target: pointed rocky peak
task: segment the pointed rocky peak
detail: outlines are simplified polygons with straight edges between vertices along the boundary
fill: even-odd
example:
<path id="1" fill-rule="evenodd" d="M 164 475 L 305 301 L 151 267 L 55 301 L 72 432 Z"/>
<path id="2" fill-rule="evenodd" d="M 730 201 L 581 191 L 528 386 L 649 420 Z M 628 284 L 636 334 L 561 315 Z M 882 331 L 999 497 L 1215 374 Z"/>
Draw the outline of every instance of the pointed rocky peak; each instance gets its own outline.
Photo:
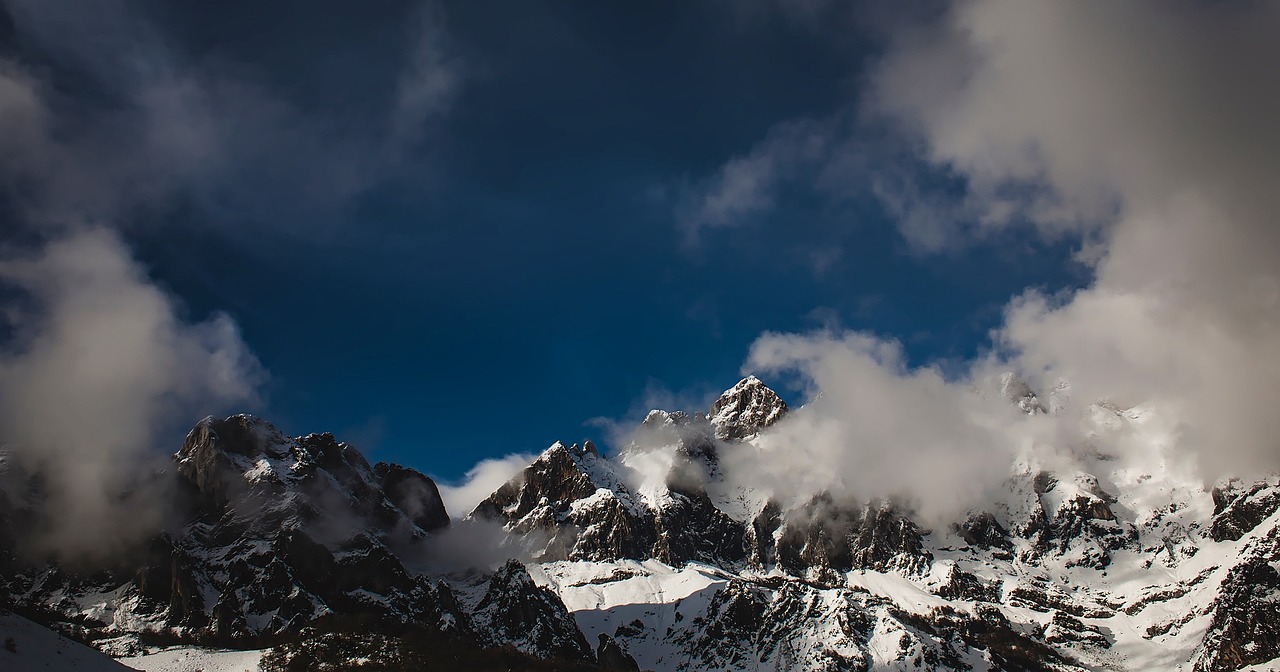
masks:
<path id="1" fill-rule="evenodd" d="M 537 508 L 553 504 L 566 506 L 570 503 L 589 496 L 600 487 L 607 487 L 600 476 L 605 469 L 592 443 L 590 448 L 576 444 L 570 445 L 557 441 L 539 455 L 530 465 L 484 500 L 471 512 L 470 516 L 487 519 L 518 520 Z"/>
<path id="2" fill-rule="evenodd" d="M 622 648 L 618 644 L 613 638 L 604 633 L 599 633 L 596 655 L 600 667 L 609 672 L 640 672 L 640 668 L 635 659 Z"/>
<path id="3" fill-rule="evenodd" d="M 536 585 L 524 565 L 515 560 L 508 560 L 491 578 L 486 591 L 472 616 L 473 627 L 484 643 L 490 646 L 510 646 L 535 656 L 571 661 L 594 661 L 595 656 L 578 626 L 558 596 L 550 590 Z"/>
<path id="4" fill-rule="evenodd" d="M 593 450 L 589 450 L 585 444 L 581 446 L 577 443 L 567 444 L 561 441 L 557 441 L 541 453 L 535 462 L 547 462 L 559 460 L 567 457 L 574 460 L 580 459 L 584 457 L 588 454 L 598 454 Z M 594 449 L 594 444 L 591 444 L 591 448 Z"/>
<path id="5" fill-rule="evenodd" d="M 508 559 L 491 577 L 488 594 L 493 596 L 500 592 L 517 593 L 536 587 L 525 565 L 516 559 Z"/>
<path id="6" fill-rule="evenodd" d="M 566 473 L 573 470 L 583 473 L 589 478 L 594 474 L 599 463 L 605 459 L 600 456 L 598 448 L 592 441 L 586 441 L 582 444 L 575 443 L 567 444 L 561 441 L 556 441 L 536 458 L 517 479 L 520 479 L 532 471 L 549 469 Z"/>
<path id="7" fill-rule="evenodd" d="M 785 416 L 789 409 L 780 396 L 753 375 L 745 378 L 724 393 L 712 404 L 708 416 L 718 438 L 724 440 L 742 440 L 754 437 L 762 429 L 772 425 Z"/>
<path id="8" fill-rule="evenodd" d="M 923 537 L 929 533 L 912 521 L 905 507 L 890 500 L 858 500 L 823 492 L 813 497 L 809 502 L 785 515 L 779 532 L 775 534 L 778 567 L 796 576 L 812 576 L 826 581 L 832 570 L 840 573 L 856 570 L 892 571 L 908 576 L 920 576 L 927 572 L 933 560 L 932 553 L 925 548 Z"/>

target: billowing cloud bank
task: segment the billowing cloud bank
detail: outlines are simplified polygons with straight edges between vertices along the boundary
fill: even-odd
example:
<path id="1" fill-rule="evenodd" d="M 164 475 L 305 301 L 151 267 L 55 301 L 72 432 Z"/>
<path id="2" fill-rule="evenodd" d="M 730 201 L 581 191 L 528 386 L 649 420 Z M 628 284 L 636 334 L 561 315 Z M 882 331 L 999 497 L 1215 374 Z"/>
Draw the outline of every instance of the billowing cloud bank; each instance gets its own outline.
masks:
<path id="1" fill-rule="evenodd" d="M 77 556 L 106 554 L 132 539 L 131 533 L 153 531 L 164 514 L 137 488 L 145 485 L 149 460 L 159 437 L 192 414 L 252 399 L 263 372 L 242 340 L 234 321 L 221 313 L 197 324 L 184 320 L 174 299 L 150 281 L 115 233 L 96 227 L 61 236 L 32 255 L 0 260 L 0 281 L 21 293 L 6 315 L 9 334 L 0 353 L 0 421 L 11 467 L 42 472 L 48 491 L 49 516 L 40 541 L 46 549 Z"/>
<path id="2" fill-rule="evenodd" d="M 1016 370 L 1044 394 L 1065 379 L 1075 404 L 1106 400 L 1123 407 L 1146 402 L 1174 421 L 1169 449 L 1198 463 L 1206 480 L 1229 474 L 1250 475 L 1280 467 L 1280 275 L 1280 135 L 1280 83 L 1273 74 L 1280 57 L 1280 7 L 1273 3 L 1243 3 L 971 0 L 954 3 L 928 24 L 894 32 L 887 51 L 870 72 L 871 87 L 855 114 L 866 123 L 895 128 L 921 165 L 959 179 L 963 194 L 918 194 L 872 186 L 901 218 L 903 235 L 925 253 L 1024 227 L 1055 240 L 1075 240 L 1094 277 L 1086 289 L 1049 297 L 1032 290 L 1011 299 L 987 355 L 956 380 L 929 368 L 908 369 L 892 341 L 854 333 L 770 334 L 760 337 L 745 368 L 754 371 L 795 371 L 811 383 L 811 407 L 768 440 L 782 447 L 773 463 L 753 466 L 764 479 L 789 478 L 797 488 L 808 478 L 871 495 L 912 494 L 937 512 L 974 502 L 988 473 L 1005 474 L 1011 457 L 1036 443 L 1071 443 L 1070 428 L 1040 426 L 1053 420 L 1000 418 L 970 391 L 1003 369 Z M 814 166 L 825 181 L 841 166 L 862 162 L 837 158 Z M 863 145 L 831 135 L 832 156 Z M 876 180 L 861 171 L 846 178 Z"/>

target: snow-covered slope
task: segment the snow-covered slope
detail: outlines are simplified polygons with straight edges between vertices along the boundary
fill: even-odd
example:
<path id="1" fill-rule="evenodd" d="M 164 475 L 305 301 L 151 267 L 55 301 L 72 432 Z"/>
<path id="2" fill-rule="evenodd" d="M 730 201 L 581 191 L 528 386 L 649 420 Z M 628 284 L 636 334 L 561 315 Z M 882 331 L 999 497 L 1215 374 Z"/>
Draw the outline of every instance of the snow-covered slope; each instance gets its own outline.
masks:
<path id="1" fill-rule="evenodd" d="M 132 669 L 116 661 L 99 651 L 67 638 L 16 614 L 0 612 L 0 670 L 12 672 L 127 672 Z"/>
<path id="2" fill-rule="evenodd" d="M 210 649 L 198 647 L 176 647 L 146 655 L 114 659 L 98 650 L 68 638 L 18 615 L 10 613 L 0 613 L 0 670 L 7 672 L 59 671 L 74 672 L 127 672 L 132 669 L 147 672 L 257 672 L 263 652 Z"/>
<path id="3" fill-rule="evenodd" d="M 259 650 L 246 651 L 211 649 L 199 647 L 177 647 L 140 656 L 122 658 L 118 661 L 131 668 L 145 672 L 258 672 L 263 652 Z"/>

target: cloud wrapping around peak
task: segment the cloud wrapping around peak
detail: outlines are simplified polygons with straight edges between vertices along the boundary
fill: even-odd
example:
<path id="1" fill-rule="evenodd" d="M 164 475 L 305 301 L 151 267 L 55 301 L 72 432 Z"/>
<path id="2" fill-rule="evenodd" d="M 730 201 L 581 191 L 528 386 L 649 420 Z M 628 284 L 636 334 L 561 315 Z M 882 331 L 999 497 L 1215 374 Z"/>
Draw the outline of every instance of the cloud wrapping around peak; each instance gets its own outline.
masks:
<path id="1" fill-rule="evenodd" d="M 1003 369 L 1019 371 L 1041 392 L 1067 380 L 1076 405 L 1106 400 L 1122 408 L 1144 403 L 1169 420 L 1156 469 L 1190 462 L 1206 482 L 1231 474 L 1252 475 L 1280 467 L 1280 277 L 1280 191 L 1273 186 L 1280 169 L 1280 84 L 1272 72 L 1280 59 L 1280 7 L 1273 3 L 963 0 L 942 5 L 929 22 L 894 27 L 884 52 L 865 75 L 870 86 L 850 109 L 857 127 L 829 126 L 823 142 L 786 180 L 806 180 L 833 199 L 862 190 L 878 197 L 906 240 L 922 254 L 960 249 L 978 236 L 990 241 L 1028 231 L 1050 241 L 1074 241 L 1093 281 L 1079 291 L 1051 294 L 1032 287 L 1012 297 L 985 353 L 953 375 L 907 366 L 896 344 L 872 335 L 824 331 L 806 334 L 765 334 L 756 342 L 744 371 L 793 371 L 809 382 L 811 404 L 762 440 L 777 447 L 745 470 L 803 492 L 836 487 L 864 497 L 900 493 L 933 513 L 963 513 L 994 475 L 1003 478 L 1018 450 L 1052 448 L 1067 455 L 1087 440 L 1070 421 L 1005 418 L 983 405 L 969 389 Z M 742 212 L 757 213 L 780 179 L 776 170 L 736 191 L 723 188 L 741 166 L 774 166 L 791 155 L 769 136 L 742 158 L 730 160 L 704 193 L 717 213 L 742 214 L 716 197 L 743 192 Z M 946 188 L 930 188 L 941 175 Z"/>
<path id="2" fill-rule="evenodd" d="M 528 453 L 514 453 L 502 457 L 482 460 L 468 470 L 463 480 L 455 485 L 442 482 L 438 485 L 446 510 L 452 519 L 459 520 L 471 513 L 477 505 L 496 491 L 503 485 L 518 475 L 538 457 Z"/>
<path id="3" fill-rule="evenodd" d="M 925 522 L 939 525 L 957 520 L 957 515 L 981 505 L 1009 474 L 1011 460 L 1029 453 L 1054 430 L 1048 416 L 1028 416 L 996 393 L 980 394 L 971 382 L 949 380 L 935 367 L 909 368 L 899 344 L 862 333 L 829 330 L 808 334 L 765 334 L 754 343 L 745 369 L 770 374 L 795 373 L 809 384 L 809 401 L 758 438 L 759 450 L 727 449 L 721 452 L 726 475 L 750 488 L 761 488 L 786 505 L 802 504 L 821 491 L 863 498 L 899 499 Z"/>
<path id="4" fill-rule="evenodd" d="M 960 172 L 969 182 L 968 198 L 984 203 L 988 211 L 1015 212 L 1002 225 L 1030 224 L 1051 237 L 1065 231 L 1097 240 L 1094 284 L 1074 295 L 1053 299 L 1031 292 L 1012 301 L 997 341 L 1015 366 L 1042 380 L 1067 379 L 1081 398 L 1158 403 L 1182 419 L 1181 447 L 1206 457 L 1210 476 L 1280 467 L 1280 421 L 1265 410 L 1280 390 L 1280 230 L 1274 220 L 1280 201 L 1270 177 L 1280 173 L 1280 142 L 1273 121 L 1280 112 L 1280 87 L 1270 72 L 1280 59 L 1280 11 L 1273 3 L 1027 3 L 983 0 L 955 4 L 933 29 L 893 47 L 877 70 L 876 106 L 904 121 L 926 144 L 927 159 Z"/>

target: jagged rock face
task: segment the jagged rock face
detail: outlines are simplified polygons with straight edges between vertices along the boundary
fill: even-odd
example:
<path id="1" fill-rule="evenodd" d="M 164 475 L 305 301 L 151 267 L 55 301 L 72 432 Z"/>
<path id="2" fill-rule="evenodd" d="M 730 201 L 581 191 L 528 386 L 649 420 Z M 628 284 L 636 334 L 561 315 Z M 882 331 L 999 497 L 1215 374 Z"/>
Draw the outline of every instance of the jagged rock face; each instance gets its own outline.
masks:
<path id="1" fill-rule="evenodd" d="M 1032 475 L 1013 478 L 1012 488 L 1025 492 L 1026 500 L 1023 513 L 1015 517 L 1013 533 L 1031 542 L 1030 546 L 1023 549 L 1024 558 L 1033 560 L 1047 554 L 1068 557 L 1068 564 L 1104 569 L 1110 564 L 1114 551 L 1135 547 L 1138 533 L 1132 524 L 1118 520 L 1110 507 L 1117 499 L 1101 489 L 1096 478 L 1087 474 L 1075 474 L 1067 481 L 1048 472 L 1040 471 Z"/>
<path id="2" fill-rule="evenodd" d="M 1232 568 L 1222 583 L 1217 597 L 1210 606 L 1210 623 L 1199 652 L 1195 667 L 1196 672 L 1222 672 L 1271 661 L 1280 655 L 1280 569 L 1280 528 L 1273 528 L 1267 535 L 1258 539 L 1246 549 L 1244 560 Z"/>
<path id="3" fill-rule="evenodd" d="M 588 474 L 570 452 L 570 448 L 556 443 L 518 477 L 500 487 L 494 494 L 484 500 L 473 510 L 472 515 L 488 519 L 522 520 L 547 503 L 568 503 L 583 499 L 595 493 L 597 487 Z"/>
<path id="4" fill-rule="evenodd" d="M 139 588 L 145 603 L 164 605 L 166 623 L 198 635 L 203 632 L 223 642 L 290 634 L 329 614 L 364 614 L 389 622 L 437 625 L 462 619 L 441 609 L 436 587 L 411 575 L 392 547 L 406 549 L 448 522 L 434 482 L 413 470 L 387 466 L 375 471 L 357 450 L 326 433 L 288 439 L 269 424 L 246 415 L 223 420 L 208 418 L 194 428 L 175 458 L 178 473 L 205 498 L 205 514 L 185 527 L 181 536 L 154 546 L 155 558 L 139 572 Z"/>
<path id="5" fill-rule="evenodd" d="M 520 534 L 538 534 L 548 537 L 543 559 L 608 559 L 649 557 L 656 538 L 653 514 L 636 503 L 633 495 L 603 461 L 595 450 L 557 443 L 546 451 L 517 477 L 502 486 L 472 511 L 470 517 L 501 522 L 510 530 Z"/>
<path id="6" fill-rule="evenodd" d="M 656 540 L 652 556 L 675 567 L 690 561 L 696 561 L 726 567 L 736 567 L 747 558 L 748 552 L 746 526 L 718 510 L 704 490 L 679 488 L 668 491 L 672 499 L 655 514 Z"/>
<path id="7" fill-rule="evenodd" d="M 730 567 L 773 561 L 773 530 L 756 530 L 747 522 L 734 519 L 716 506 L 705 487 L 707 480 L 719 477 L 717 436 L 725 431 L 746 437 L 775 422 L 786 413 L 786 404 L 758 380 L 750 377 L 725 393 L 714 406 L 719 420 L 681 412 L 651 411 L 642 423 L 639 441 L 625 449 L 615 461 L 603 458 L 594 450 L 556 443 L 517 476 L 476 507 L 471 516 L 501 522 L 513 533 L 549 536 L 542 559 L 618 560 L 655 558 L 674 565 L 694 561 Z M 644 494 L 634 489 L 630 460 L 656 462 L 652 453 L 662 454 L 666 461 L 665 483 Z"/>
<path id="8" fill-rule="evenodd" d="M 598 638 L 598 644 L 596 652 L 597 659 L 604 670 L 611 672 L 641 672 L 638 663 L 610 637 L 602 632 Z"/>
<path id="9" fill-rule="evenodd" d="M 647 601 L 641 596 L 618 597 L 629 601 L 585 618 L 585 622 L 634 656 L 642 669 L 683 670 L 795 670 L 831 672 L 853 670 L 993 670 L 1071 669 L 1042 642 L 1017 630 L 993 607 L 995 614 L 943 609 L 921 615 L 897 609 L 891 601 L 850 587 L 824 587 L 783 577 L 723 577 L 686 568 L 681 578 L 706 587 L 674 600 Z M 623 577 L 576 578 L 559 585 L 570 601 L 611 585 L 610 581 L 645 583 L 654 579 L 639 568 Z M 563 580 L 571 568 L 558 563 L 549 570 Z M 1027 664 L 1026 656 L 1038 656 L 1040 665 Z"/>
<path id="10" fill-rule="evenodd" d="M 788 406 L 775 392 L 754 376 L 749 376 L 724 393 L 713 403 L 707 416 L 714 429 L 716 438 L 732 441 L 742 440 L 755 436 L 759 431 L 776 423 L 788 413 Z"/>
<path id="11" fill-rule="evenodd" d="M 1280 658 L 1280 578 L 1279 481 L 1231 482 L 1213 491 L 1123 469 L 1087 455 L 1069 470 L 1024 462 L 984 509 L 925 530 L 902 504 L 825 493 L 795 506 L 785 494 L 728 490 L 720 461 L 735 451 L 768 447 L 752 438 L 778 418 L 751 408 L 783 409 L 747 379 L 726 394 L 708 416 L 654 411 L 646 421 L 649 441 L 604 458 L 592 445 L 554 445 L 471 513 L 544 545 L 538 564 L 505 563 L 497 572 L 429 579 L 414 560 L 420 543 L 448 523 L 434 483 L 416 471 L 382 463 L 373 468 L 352 448 L 323 433 L 291 439 L 247 415 L 200 423 L 174 459 L 186 524 L 156 538 L 129 563 L 91 575 L 50 567 L 3 575 L 15 601 L 61 614 L 65 626 L 122 651 L 119 636 L 130 632 L 235 646 L 256 646 L 335 622 L 433 631 L 476 646 L 503 647 L 620 670 L 1016 670 L 1155 669 L 1219 672 Z M 22 506 L 0 497 L 0 543 L 25 520 Z M 1010 401 L 1036 417 L 1035 392 L 1009 383 Z M 1135 415 L 1105 408 L 1106 421 L 1136 433 Z"/>
<path id="12" fill-rule="evenodd" d="M 1238 481 L 1229 482 L 1225 487 L 1215 487 L 1212 492 L 1214 504 L 1214 517 L 1211 523 L 1210 536 L 1215 541 L 1238 540 L 1245 534 L 1251 531 L 1280 508 L 1280 484 L 1267 480 L 1257 482 L 1247 488 L 1241 488 Z"/>
<path id="13" fill-rule="evenodd" d="M 521 650 L 540 657 L 573 660 L 593 659 L 594 655 L 582 633 L 555 593 L 534 584 L 526 568 L 519 562 L 512 560 L 503 565 L 491 578 L 488 588 L 472 616 L 473 627 L 482 639 L 494 646 L 512 645 Z"/>
<path id="14" fill-rule="evenodd" d="M 947 570 L 946 581 L 938 586 L 934 593 L 945 598 L 955 600 L 966 600 L 974 602 L 999 602 L 1002 594 L 1001 586 L 997 582 L 984 580 L 971 573 L 960 569 L 953 565 Z"/>
<path id="15" fill-rule="evenodd" d="M 837 502 L 828 494 L 823 494 L 791 514 L 781 531 L 777 543 L 778 563 L 790 572 L 801 576 L 810 570 L 846 572 L 852 570 L 902 571 L 911 575 L 926 571 L 933 558 L 923 547 L 922 530 L 888 502 L 875 502 L 862 506 Z"/>
<path id="16" fill-rule="evenodd" d="M 428 535 L 449 523 L 435 483 L 417 471 L 385 463 L 372 468 L 358 451 L 324 433 L 289 439 L 267 423 L 246 415 L 221 420 L 207 419 L 198 424 L 174 458 L 177 476 L 196 503 L 182 529 L 155 537 L 132 570 L 83 577 L 52 567 L 34 567 L 11 582 L 21 602 L 60 614 L 81 637 L 102 638 L 117 652 L 136 650 L 139 633 L 160 642 L 167 638 L 227 646 L 260 646 L 339 623 L 357 622 L 373 630 L 429 632 L 461 647 L 511 647 L 536 656 L 591 663 L 594 653 L 556 595 L 534 585 L 523 565 L 513 562 L 478 583 L 484 599 L 466 607 L 447 583 L 410 570 L 405 559 L 415 559 Z M 86 608 L 83 595 L 109 595 L 103 604 Z M 614 661 L 625 660 L 624 652 L 612 651 Z"/>
<path id="17" fill-rule="evenodd" d="M 740 667 L 755 657 L 755 651 L 742 644 L 754 639 L 754 634 L 763 627 L 770 603 L 768 591 L 740 581 L 731 581 L 726 587 L 713 596 L 705 613 L 698 617 L 681 642 L 685 649 L 698 657 L 685 669 L 709 669 L 718 665 L 730 669 Z"/>
<path id="18" fill-rule="evenodd" d="M 580 560 L 594 560 L 649 557 L 658 536 L 654 517 L 646 512 L 639 513 L 616 497 L 604 496 L 591 503 L 572 510 L 564 521 L 578 532 L 571 546 L 563 555 L 568 558 Z"/>
<path id="19" fill-rule="evenodd" d="M 409 571 L 401 557 L 412 557 L 429 534 L 448 523 L 435 483 L 416 471 L 385 464 L 374 470 L 357 450 L 325 433 L 289 439 L 264 421 L 246 415 L 222 420 L 207 418 L 194 428 L 174 458 L 179 487 L 173 490 L 177 508 L 195 499 L 181 528 L 155 538 L 131 570 L 100 575 L 90 587 L 83 578 L 33 566 L 17 583 L 22 602 L 46 605 L 84 624 L 97 636 L 121 636 L 143 627 L 154 637 L 169 637 L 227 645 L 255 644 L 298 634 L 302 629 L 334 617 L 359 617 L 391 627 L 406 625 L 469 638 L 469 616 L 460 612 L 447 587 Z M 104 608 L 129 617 L 112 619 L 85 616 L 82 606 L 58 597 L 90 589 L 114 595 Z"/>
<path id="20" fill-rule="evenodd" d="M 1105 648 L 1110 647 L 1111 639 L 1098 627 L 1086 624 L 1079 619 L 1061 611 L 1054 611 L 1044 634 L 1044 642 L 1051 644 L 1084 644 L 1096 647 Z"/>
<path id="21" fill-rule="evenodd" d="M 415 525 L 415 514 L 435 530 L 444 506 L 433 483 L 424 476 L 405 473 L 388 474 L 405 492 L 384 492 L 380 478 L 356 448 L 337 441 L 331 434 L 313 434 L 289 440 L 270 424 L 251 416 L 238 415 L 222 420 L 207 417 L 192 430 L 175 458 L 178 473 L 196 488 L 214 510 L 223 509 L 231 516 L 220 521 L 224 528 L 238 522 L 263 533 L 300 526 L 312 527 L 319 536 L 346 537 L 358 530 L 373 529 L 377 535 L 389 535 L 394 530 L 408 536 L 421 536 L 426 530 Z M 413 511 L 405 512 L 388 498 L 396 495 Z M 411 483 L 421 486 L 417 493 L 406 492 Z M 421 495 L 417 500 L 406 495 Z"/>
<path id="22" fill-rule="evenodd" d="M 471 515 L 477 518 L 500 521 L 513 533 L 548 536 L 542 559 L 608 560 L 657 558 L 675 565 L 693 560 L 730 566 L 743 562 L 747 556 L 746 526 L 717 509 L 695 478 L 692 485 L 679 484 L 687 480 L 676 475 L 658 507 L 647 505 L 622 479 L 615 467 L 587 449 L 557 443 L 542 454 L 530 467 L 478 505 Z M 681 449 L 676 449 L 680 460 L 696 459 Z"/>
<path id="23" fill-rule="evenodd" d="M 981 512 L 970 516 L 963 522 L 956 525 L 956 532 L 969 545 L 984 549 L 997 549 L 1001 551 L 1009 551 L 1012 547 L 1012 543 L 1009 537 L 1009 531 L 1004 528 L 992 513 L 986 512 Z"/>
<path id="24" fill-rule="evenodd" d="M 1251 604 L 1255 614 L 1271 608 L 1270 585 L 1278 554 L 1258 551 L 1268 561 L 1239 564 L 1233 540 L 1254 545 L 1274 519 L 1273 486 L 1233 486 L 1215 492 L 1216 512 L 1208 516 L 1201 485 L 1151 483 L 1152 475 L 1120 470 L 1090 444 L 1079 447 L 1078 462 L 1109 470 L 1103 480 L 1082 468 L 1048 471 L 1024 462 L 988 506 L 938 530 L 923 529 L 900 504 L 821 495 L 797 507 L 718 488 L 720 460 L 732 450 L 752 450 L 760 427 L 707 437 L 705 427 L 732 416 L 735 404 L 717 404 L 710 417 L 655 411 L 646 418 L 648 444 L 622 451 L 617 459 L 577 465 L 595 489 L 572 503 L 533 497 L 543 509 L 572 511 L 549 522 L 589 526 L 622 508 L 653 524 L 653 547 L 638 557 L 609 552 L 565 554 L 580 561 L 545 563 L 552 584 L 576 613 L 591 639 L 605 635 L 646 669 L 729 670 L 973 669 L 1018 670 L 1126 669 L 1126 653 L 1146 646 L 1159 661 L 1146 669 L 1227 669 L 1280 656 L 1270 623 L 1230 614 L 1228 599 Z M 666 484 L 634 486 L 619 473 L 656 455 L 671 464 Z M 1033 390 L 1008 376 L 1001 392 L 1030 417 L 1047 414 Z M 1087 408 L 1108 431 L 1137 431 L 1140 414 L 1109 407 Z M 1214 634 L 1195 652 L 1205 629 Z M 608 539 L 598 526 L 591 534 Z"/>
<path id="25" fill-rule="evenodd" d="M 755 515 L 746 531 L 746 542 L 748 547 L 749 563 L 752 568 L 763 570 L 777 564 L 777 551 L 776 542 L 777 533 L 782 524 L 782 509 L 774 500 L 768 500 L 759 513 Z"/>

